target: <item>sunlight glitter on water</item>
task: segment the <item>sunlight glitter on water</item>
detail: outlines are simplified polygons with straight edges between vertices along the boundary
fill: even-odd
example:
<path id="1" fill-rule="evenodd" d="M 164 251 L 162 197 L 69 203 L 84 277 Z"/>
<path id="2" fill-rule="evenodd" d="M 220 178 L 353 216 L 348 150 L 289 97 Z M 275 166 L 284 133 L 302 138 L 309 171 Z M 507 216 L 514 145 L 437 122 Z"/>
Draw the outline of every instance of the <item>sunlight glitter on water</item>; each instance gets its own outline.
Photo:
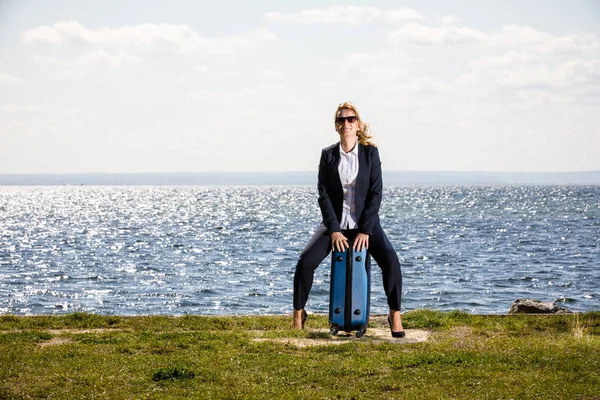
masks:
<path id="1" fill-rule="evenodd" d="M 52 314 L 77 310 L 113 314 L 251 314 L 291 312 L 292 273 L 298 256 L 320 221 L 315 187 L 99 187 L 0 187 L 0 311 L 4 313 L 29 314 Z M 600 256 L 600 187 L 527 187 L 387 187 L 380 215 L 387 234 L 399 254 L 404 269 L 404 310 L 426 307 L 445 310 L 458 308 L 477 313 L 505 313 L 517 297 L 533 297 L 548 301 L 563 301 L 583 311 L 600 309 L 600 273 L 597 267 Z M 308 308 L 316 313 L 328 311 L 329 267 L 327 258 L 317 272 Z M 372 289 L 372 313 L 384 313 L 387 307 L 379 269 L 374 267 Z"/>

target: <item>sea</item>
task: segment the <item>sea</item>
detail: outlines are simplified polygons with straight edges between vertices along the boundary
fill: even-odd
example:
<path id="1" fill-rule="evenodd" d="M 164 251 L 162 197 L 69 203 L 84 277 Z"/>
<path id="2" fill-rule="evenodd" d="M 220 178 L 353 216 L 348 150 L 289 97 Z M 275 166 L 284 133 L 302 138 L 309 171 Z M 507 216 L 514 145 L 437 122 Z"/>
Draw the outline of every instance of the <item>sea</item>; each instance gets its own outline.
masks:
<path id="1" fill-rule="evenodd" d="M 108 315 L 231 315 L 286 314 L 292 311 L 293 276 L 297 258 L 321 220 L 317 200 L 316 186 L 0 186 L 0 314 L 49 315 L 80 311 Z M 506 314 L 515 299 L 529 298 L 558 303 L 576 312 L 600 311 L 600 186 L 549 186 L 502 185 L 498 186 L 386 186 L 380 211 L 381 223 L 401 261 L 403 277 L 403 311 L 425 308 L 443 311 L 456 310 L 480 314 Z M 317 270 L 307 310 L 316 313 L 328 313 L 331 259 L 327 257 Z M 387 313 L 380 268 L 372 264 L 371 313 Z"/>

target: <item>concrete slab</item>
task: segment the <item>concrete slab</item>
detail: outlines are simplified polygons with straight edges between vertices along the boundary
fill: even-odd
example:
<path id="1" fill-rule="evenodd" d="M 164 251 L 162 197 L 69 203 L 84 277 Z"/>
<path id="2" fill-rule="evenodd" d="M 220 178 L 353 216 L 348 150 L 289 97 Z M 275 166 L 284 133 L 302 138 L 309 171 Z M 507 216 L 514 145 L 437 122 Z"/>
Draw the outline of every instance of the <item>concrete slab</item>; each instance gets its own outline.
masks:
<path id="1" fill-rule="evenodd" d="M 418 343 L 426 341 L 429 336 L 429 332 L 425 330 L 415 329 L 405 330 L 406 334 L 405 338 L 392 338 L 389 329 L 373 328 L 369 328 L 366 333 L 362 338 L 356 338 L 355 333 L 349 333 L 341 332 L 334 336 L 329 335 L 329 329 L 307 329 L 308 333 L 308 337 L 304 338 L 255 338 L 254 341 L 270 341 L 275 343 L 288 344 L 294 345 L 300 347 L 331 345 L 337 345 L 350 342 L 371 343 L 375 344 L 380 343 L 388 343 L 400 345 L 405 344 Z"/>

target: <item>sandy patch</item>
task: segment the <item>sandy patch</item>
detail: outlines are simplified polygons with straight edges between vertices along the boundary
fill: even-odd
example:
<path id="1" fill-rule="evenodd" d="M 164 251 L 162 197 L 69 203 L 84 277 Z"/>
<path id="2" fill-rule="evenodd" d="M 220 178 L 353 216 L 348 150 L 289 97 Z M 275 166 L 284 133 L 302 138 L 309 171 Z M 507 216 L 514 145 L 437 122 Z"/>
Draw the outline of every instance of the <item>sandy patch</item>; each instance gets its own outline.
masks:
<path id="1" fill-rule="evenodd" d="M 39 347 L 43 348 L 60 345 L 72 342 L 73 341 L 67 338 L 61 338 L 63 337 L 58 338 L 54 337 L 56 338 L 50 338 L 52 339 L 39 343 Z"/>
<path id="2" fill-rule="evenodd" d="M 366 333 L 362 338 L 356 338 L 355 333 L 349 333 L 341 332 L 334 336 L 329 336 L 329 329 L 307 329 L 309 337 L 303 338 L 256 338 L 252 340 L 259 342 L 270 341 L 275 343 L 288 344 L 294 345 L 298 347 L 331 345 L 335 345 L 352 342 L 372 343 L 376 344 L 378 343 L 407 344 L 425 342 L 429 336 L 429 331 L 416 329 L 405 330 L 406 334 L 405 338 L 395 338 L 391 337 L 389 329 L 369 328 Z M 310 337 L 312 333 L 315 337 Z"/>
<path id="3" fill-rule="evenodd" d="M 94 329 L 55 329 L 43 330 L 49 333 L 56 335 L 65 334 L 77 334 L 96 333 L 119 332 L 133 332 L 133 330 L 125 329 L 98 328 Z"/>
<path id="4" fill-rule="evenodd" d="M 31 328 L 33 329 L 8 330 L 4 331 L 0 331 L 0 334 L 8 334 L 18 332 L 33 332 L 37 331 L 42 332 L 47 332 L 54 335 L 67 334 L 93 333 L 119 332 L 133 332 L 133 329 L 123 329 L 107 328 L 85 329 L 75 329 L 73 328 L 55 329 Z"/>

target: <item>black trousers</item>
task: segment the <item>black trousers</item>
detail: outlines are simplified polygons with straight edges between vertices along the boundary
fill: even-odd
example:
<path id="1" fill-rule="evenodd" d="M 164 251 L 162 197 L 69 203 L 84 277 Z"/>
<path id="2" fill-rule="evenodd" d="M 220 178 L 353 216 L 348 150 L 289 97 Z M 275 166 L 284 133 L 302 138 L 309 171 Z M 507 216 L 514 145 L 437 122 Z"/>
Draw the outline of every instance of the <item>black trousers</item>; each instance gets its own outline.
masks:
<path id="1" fill-rule="evenodd" d="M 294 309 L 299 310 L 305 308 L 313 282 L 315 270 L 331 251 L 332 245 L 329 234 L 325 226 L 321 225 L 311 238 L 299 257 L 294 276 L 294 288 L 293 303 Z M 376 225 L 374 234 L 369 236 L 369 245 L 368 250 L 370 254 L 380 267 L 382 271 L 384 289 L 387 297 L 389 307 L 393 310 L 400 310 L 402 290 L 402 277 L 400 264 L 396 253 L 380 225 Z M 342 230 L 343 234 L 350 240 L 354 239 L 359 230 Z"/>

